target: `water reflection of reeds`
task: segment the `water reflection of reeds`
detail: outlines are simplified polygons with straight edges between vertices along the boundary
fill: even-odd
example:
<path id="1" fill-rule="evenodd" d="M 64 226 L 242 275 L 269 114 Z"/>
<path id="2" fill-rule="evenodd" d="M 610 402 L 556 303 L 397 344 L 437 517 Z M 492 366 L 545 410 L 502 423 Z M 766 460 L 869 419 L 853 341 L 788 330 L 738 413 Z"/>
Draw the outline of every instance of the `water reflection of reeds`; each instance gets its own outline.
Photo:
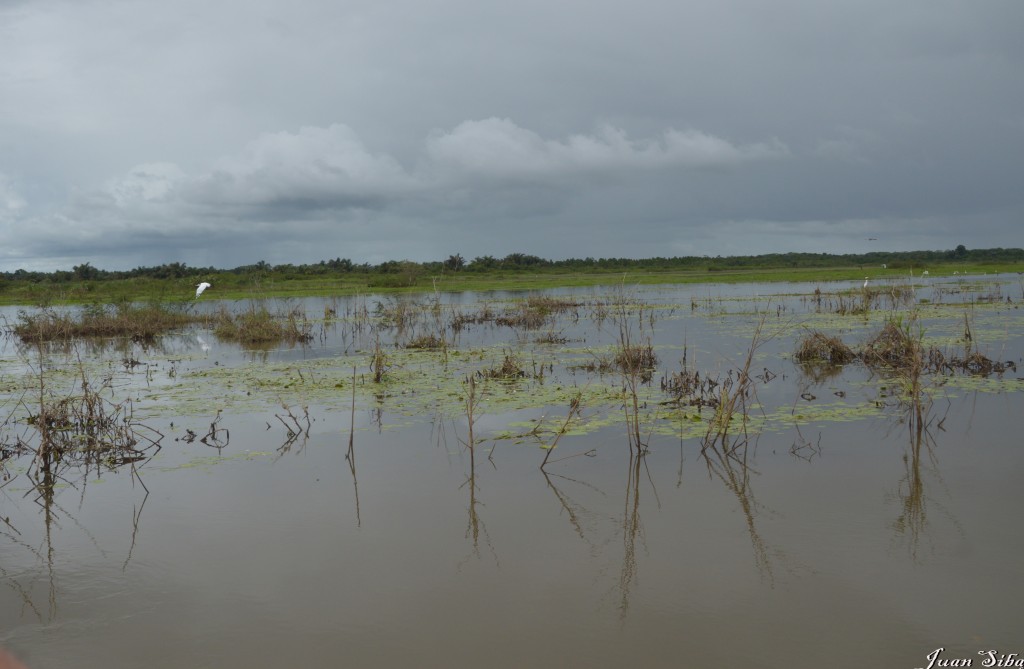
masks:
<path id="1" fill-rule="evenodd" d="M 755 499 L 751 482 L 751 474 L 756 473 L 750 465 L 751 445 L 747 437 L 737 437 L 727 441 L 718 440 L 705 444 L 701 451 L 701 455 L 707 468 L 709 477 L 717 478 L 735 497 L 743 514 L 747 531 L 750 539 L 755 565 L 762 578 L 774 583 L 774 575 L 767 545 L 757 527 L 756 521 L 758 514 L 763 508 Z"/>
<path id="2" fill-rule="evenodd" d="M 470 541 L 470 556 L 477 559 L 481 558 L 481 541 L 489 551 L 494 560 L 496 565 L 500 564 L 497 553 L 486 526 L 480 514 L 480 510 L 483 504 L 478 497 L 479 488 L 477 483 L 475 449 L 473 445 L 468 445 L 466 449 L 469 457 L 469 472 L 466 479 L 460 487 L 468 490 L 469 498 L 467 508 L 467 522 L 464 537 Z"/>
<path id="3" fill-rule="evenodd" d="M 638 544 L 643 549 L 646 545 L 646 537 L 640 511 L 641 495 L 641 464 L 646 474 L 656 501 L 657 492 L 646 466 L 646 454 L 635 454 L 631 450 L 625 492 L 621 531 L 623 547 L 622 562 L 618 580 L 619 602 L 618 607 L 620 618 L 625 619 L 629 612 L 632 590 L 638 579 L 638 569 L 637 552 Z"/>
<path id="4" fill-rule="evenodd" d="M 963 533 L 959 523 L 948 507 L 935 499 L 928 491 L 934 483 L 946 490 L 939 468 L 935 439 L 930 427 L 934 420 L 931 416 L 914 411 L 904 423 L 907 429 L 907 440 L 902 460 L 904 468 L 903 474 L 898 482 L 894 496 L 899 506 L 899 512 L 891 524 L 895 539 L 903 543 L 907 554 L 913 562 L 920 562 L 927 558 L 924 551 L 933 552 L 935 545 L 930 536 L 933 530 L 933 510 L 937 510 L 958 532 Z"/>
<path id="5" fill-rule="evenodd" d="M 0 565 L 0 573 L 6 586 L 18 594 L 24 611 L 30 612 L 39 623 L 49 623 L 58 619 L 60 612 L 61 581 L 58 566 L 61 560 L 58 554 L 57 537 L 69 526 L 77 527 L 102 554 L 107 552 L 86 526 L 70 511 L 58 501 L 58 496 L 69 489 L 79 493 L 79 508 L 84 502 L 89 481 L 85 473 L 77 480 L 72 480 L 68 463 L 49 449 L 41 449 L 35 459 L 31 473 L 26 475 L 32 484 L 23 495 L 41 510 L 41 545 L 30 544 L 27 537 L 36 535 L 35 528 L 30 528 L 24 533 L 7 517 L 0 517 L 3 524 L 0 533 L 10 545 L 20 548 L 33 558 L 36 566 L 9 572 Z M 150 493 L 133 465 L 132 474 L 141 491 L 142 499 L 132 503 L 131 527 L 128 546 L 121 569 L 126 570 L 132 560 L 136 546 L 143 512 Z M 38 593 L 40 583 L 44 583 L 45 595 L 41 598 Z M 0 491 L 6 496 L 5 484 Z"/>

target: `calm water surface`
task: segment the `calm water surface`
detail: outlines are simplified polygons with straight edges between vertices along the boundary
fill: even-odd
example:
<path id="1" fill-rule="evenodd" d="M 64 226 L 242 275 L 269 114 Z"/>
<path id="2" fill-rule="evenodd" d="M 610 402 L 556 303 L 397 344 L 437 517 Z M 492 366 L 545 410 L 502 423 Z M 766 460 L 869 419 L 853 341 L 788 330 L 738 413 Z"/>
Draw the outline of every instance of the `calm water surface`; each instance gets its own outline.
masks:
<path id="1" fill-rule="evenodd" d="M 1024 653 L 1019 602 L 1024 600 L 1024 526 L 1019 517 L 1024 458 L 1019 436 L 1024 390 L 1016 369 L 985 379 L 931 379 L 925 429 L 917 431 L 892 393 L 893 382 L 855 362 L 839 375 L 812 381 L 791 358 L 797 341 L 808 329 L 821 327 L 858 346 L 883 318 L 840 317 L 808 298 L 818 285 L 772 285 L 634 289 L 632 295 L 650 306 L 632 331 L 656 346 L 659 369 L 644 393 L 645 455 L 631 452 L 620 403 L 583 405 L 590 427 L 562 436 L 546 470 L 538 469 L 545 452 L 528 433 L 530 419 L 557 430 L 568 410 L 553 388 L 621 388 L 621 379 L 572 367 L 611 347 L 620 331 L 613 321 L 593 318 L 593 302 L 608 298 L 609 289 L 553 291 L 584 303 L 538 331 L 566 339 L 560 346 L 535 342 L 538 332 L 477 324 L 461 331 L 447 368 L 430 352 L 428 364 L 393 343 L 411 335 L 369 324 L 360 332 L 342 318 L 387 298 L 290 301 L 313 318 L 333 308 L 339 319 L 316 324 L 311 345 L 250 352 L 201 330 L 174 334 L 151 346 L 112 343 L 49 353 L 46 370 L 74 369 L 86 357 L 92 378 L 108 377 L 110 397 L 132 399 L 136 417 L 163 434 L 160 451 L 138 468 L 66 469 L 48 494 L 32 486 L 29 456 L 8 458 L 0 507 L 0 642 L 33 667 L 581 667 L 925 667 L 927 654 L 942 646 L 945 658 L 975 658 L 980 650 Z M 659 378 L 686 365 L 722 378 L 742 363 L 762 314 L 769 316 L 753 368 L 770 372 L 758 386 L 755 415 L 768 416 L 737 450 L 711 449 L 659 412 Z M 1015 276 L 918 284 L 925 335 L 953 351 L 967 316 L 976 348 L 992 359 L 1022 361 L 1021 290 Z M 466 447 L 468 420 L 443 384 L 417 380 L 375 391 L 366 357 L 381 335 L 397 378 L 415 368 L 445 375 L 458 391 L 469 364 L 484 368 L 513 353 L 527 366 L 549 364 L 544 381 L 529 377 L 480 395 L 473 452 Z M 40 361 L 9 335 L 0 346 L 5 417 L 16 415 Z M 513 294 L 443 296 L 446 309 L 506 308 Z M 352 364 L 358 367 L 353 458 L 348 454 Z M 230 432 L 212 446 L 186 439 L 188 429 L 203 437 L 212 424 Z M 309 431 L 290 438 L 287 411 L 301 418 L 306 407 Z M 9 420 L 2 433 L 7 444 L 32 428 Z M 849 286 L 825 284 L 822 291 L 840 293 Z M 412 332 L 431 332 L 427 317 Z"/>

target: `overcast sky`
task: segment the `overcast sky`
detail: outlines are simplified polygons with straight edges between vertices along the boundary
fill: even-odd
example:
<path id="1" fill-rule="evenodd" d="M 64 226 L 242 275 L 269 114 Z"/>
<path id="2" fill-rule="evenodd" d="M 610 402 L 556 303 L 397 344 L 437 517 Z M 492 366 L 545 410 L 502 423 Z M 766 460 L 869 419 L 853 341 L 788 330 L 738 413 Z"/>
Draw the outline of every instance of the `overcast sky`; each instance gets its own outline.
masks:
<path id="1" fill-rule="evenodd" d="M 183 261 L 190 266 L 301 263 L 339 257 L 374 263 L 390 259 L 432 260 L 525 252 L 548 258 L 752 254 L 793 251 L 848 252 L 1024 246 L 1024 3 L 1019 0 L 773 0 L 172 0 L 0 0 L 0 270 L 68 268 L 86 262 L 111 270 Z"/>

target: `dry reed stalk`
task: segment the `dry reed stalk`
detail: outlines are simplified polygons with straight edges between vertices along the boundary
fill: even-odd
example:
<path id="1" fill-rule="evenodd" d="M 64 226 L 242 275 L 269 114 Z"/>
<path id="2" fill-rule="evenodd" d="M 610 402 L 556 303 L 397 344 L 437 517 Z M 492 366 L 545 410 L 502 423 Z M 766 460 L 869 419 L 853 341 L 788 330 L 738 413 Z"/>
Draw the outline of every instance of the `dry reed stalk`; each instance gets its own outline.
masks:
<path id="1" fill-rule="evenodd" d="M 557 446 L 558 442 L 566 432 L 572 419 L 580 414 L 582 394 L 578 392 L 570 401 L 569 411 L 561 427 L 557 433 L 553 441 L 548 448 L 544 458 L 539 468 L 543 470 L 553 452 Z"/>
<path id="2" fill-rule="evenodd" d="M 730 377 L 720 385 L 719 401 L 714 415 L 708 425 L 702 450 L 706 449 L 717 442 L 727 445 L 730 428 L 734 417 L 738 412 L 742 419 L 741 425 L 744 435 L 746 435 L 748 420 L 747 400 L 753 391 L 754 381 L 749 372 L 757 349 L 768 340 L 762 333 L 767 316 L 762 316 L 756 327 L 742 367 L 739 371 L 735 380 Z"/>
<path id="3" fill-rule="evenodd" d="M 351 409 L 350 412 L 350 431 L 348 447 L 348 457 L 351 459 L 353 455 L 354 443 L 354 421 L 356 398 L 356 367 L 353 365 L 352 380 Z"/>
<path id="4" fill-rule="evenodd" d="M 628 438 L 631 449 L 639 453 L 644 448 L 640 433 L 640 422 L 639 387 L 641 380 L 640 356 L 633 355 L 634 345 L 632 341 L 632 331 L 624 296 L 619 296 L 624 298 L 619 300 L 617 306 L 619 352 L 618 357 L 626 395 L 624 407 Z"/>
<path id="5" fill-rule="evenodd" d="M 468 439 L 467 446 L 471 452 L 471 458 L 475 445 L 474 426 L 476 419 L 475 412 L 477 400 L 475 376 L 469 375 L 465 384 L 467 389 L 465 403 L 468 428 Z"/>
<path id="6" fill-rule="evenodd" d="M 384 381 L 386 375 L 391 365 L 388 357 L 381 346 L 379 333 L 375 340 L 375 345 L 373 355 L 371 359 L 370 367 L 373 374 L 374 382 L 379 384 Z"/>
<path id="7" fill-rule="evenodd" d="M 164 434 L 135 420 L 131 400 L 114 403 L 101 396 L 109 382 L 95 386 L 89 379 L 80 357 L 78 361 L 78 377 L 73 387 L 65 394 L 57 396 L 50 387 L 45 369 L 46 363 L 41 341 L 37 340 L 38 368 L 35 374 L 38 382 L 34 408 L 25 402 L 24 395 L 17 406 L 28 411 L 26 422 L 36 432 L 17 436 L 15 443 L 0 443 L 0 451 L 21 454 L 32 453 L 33 457 L 26 473 L 37 490 L 44 494 L 47 480 L 66 480 L 66 471 L 75 468 L 105 467 L 111 470 L 127 465 L 132 467 L 133 476 L 139 477 L 134 464 L 146 460 L 159 450 Z"/>

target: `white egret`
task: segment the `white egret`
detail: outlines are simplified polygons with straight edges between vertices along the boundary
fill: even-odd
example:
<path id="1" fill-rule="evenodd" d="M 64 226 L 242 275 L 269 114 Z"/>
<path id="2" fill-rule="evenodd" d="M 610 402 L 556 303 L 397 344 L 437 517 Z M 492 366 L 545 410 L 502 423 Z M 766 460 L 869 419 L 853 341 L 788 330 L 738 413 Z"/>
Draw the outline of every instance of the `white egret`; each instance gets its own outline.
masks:
<path id="1" fill-rule="evenodd" d="M 926 270 L 922 272 L 921 276 L 925 276 L 929 275 L 929 271 Z"/>
<path id="2" fill-rule="evenodd" d="M 868 286 L 869 281 L 869 277 L 865 277 L 864 284 L 863 282 L 863 287 L 865 290 Z"/>
<path id="3" fill-rule="evenodd" d="M 211 347 L 209 345 L 202 337 L 197 335 L 196 339 L 199 344 L 201 349 L 204 353 L 208 353 Z"/>
<path id="4" fill-rule="evenodd" d="M 207 282 L 200 282 L 197 286 L 195 298 L 198 299 L 203 292 L 208 288 L 211 287 L 211 284 Z"/>

